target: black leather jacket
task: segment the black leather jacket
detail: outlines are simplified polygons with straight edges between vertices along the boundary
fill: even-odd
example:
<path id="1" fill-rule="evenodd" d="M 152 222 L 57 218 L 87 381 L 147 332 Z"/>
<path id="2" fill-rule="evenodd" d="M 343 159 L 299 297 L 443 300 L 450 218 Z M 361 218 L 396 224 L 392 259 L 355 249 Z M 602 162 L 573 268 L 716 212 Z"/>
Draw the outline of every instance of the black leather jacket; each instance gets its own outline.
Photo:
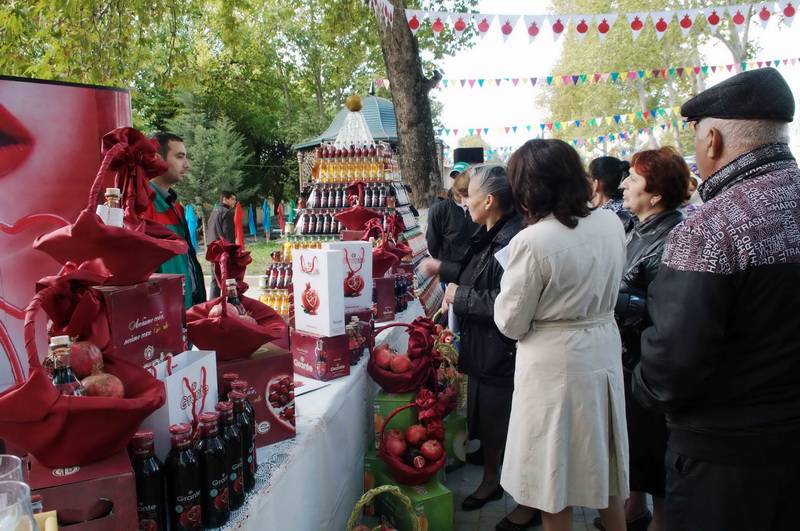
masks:
<path id="1" fill-rule="evenodd" d="M 630 370 L 639 360 L 641 351 L 640 344 L 641 334 L 645 327 L 650 325 L 646 307 L 647 289 L 659 270 L 665 241 L 670 231 L 685 218 L 677 209 L 667 209 L 640 222 L 635 218 L 630 219 L 626 225 L 626 268 L 622 279 L 617 303 L 615 307 L 615 315 L 621 333 L 623 345 L 623 365 Z"/>
<path id="2" fill-rule="evenodd" d="M 470 237 L 479 227 L 462 207 L 456 203 L 449 192 L 447 198 L 431 206 L 428 212 L 428 225 L 426 236 L 429 254 L 434 258 L 444 261 L 458 262 L 462 260 L 470 244 Z"/>
<path id="3" fill-rule="evenodd" d="M 496 224 L 503 224 L 490 240 L 484 226 L 473 237 L 472 243 L 461 263 L 443 262 L 439 277 L 445 282 L 456 282 L 462 272 L 471 268 L 472 274 L 469 282 L 463 280 L 456 291 L 453 309 L 461 324 L 459 366 L 460 371 L 489 385 L 513 387 L 516 346 L 516 342 L 501 334 L 494 323 L 494 302 L 500 291 L 500 282 L 504 271 L 494 255 L 508 244 L 521 229 L 522 221 L 518 214 L 504 218 Z"/>
<path id="4" fill-rule="evenodd" d="M 633 374 L 634 396 L 646 407 L 666 412 L 670 432 L 669 447 L 677 454 L 718 463 L 745 464 L 775 463 L 796 458 L 800 442 L 800 247 L 800 170 L 786 144 L 770 144 L 745 153 L 714 173 L 699 187 L 704 203 L 668 236 L 663 255 L 663 262 L 648 291 L 648 309 L 654 325 L 642 333 L 642 357 Z"/>

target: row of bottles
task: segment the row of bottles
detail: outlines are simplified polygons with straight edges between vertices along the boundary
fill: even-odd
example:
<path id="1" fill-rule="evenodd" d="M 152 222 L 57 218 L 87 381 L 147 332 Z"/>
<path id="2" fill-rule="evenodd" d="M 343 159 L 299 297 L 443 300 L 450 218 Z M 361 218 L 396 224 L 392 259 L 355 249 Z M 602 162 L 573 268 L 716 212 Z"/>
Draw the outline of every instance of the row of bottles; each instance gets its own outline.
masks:
<path id="1" fill-rule="evenodd" d="M 281 290 L 288 289 L 292 282 L 293 273 L 290 262 L 272 262 L 267 270 L 266 274 L 259 277 L 259 286 L 262 290 L 269 289 L 273 290 L 277 289 Z"/>
<path id="2" fill-rule="evenodd" d="M 347 195 L 346 185 L 342 184 L 334 184 L 314 188 L 309 195 L 304 207 L 310 209 L 321 208 L 349 208 L 352 202 Z M 396 200 L 393 189 L 387 184 L 367 184 L 364 188 L 362 197 L 359 203 L 363 206 L 368 208 L 389 207 L 395 206 Z"/>
<path id="3" fill-rule="evenodd" d="M 288 289 L 274 289 L 262 288 L 259 300 L 266 305 L 271 307 L 280 315 L 287 318 L 290 314 L 290 310 L 293 303 Z"/>
<path id="4" fill-rule="evenodd" d="M 379 144 L 378 146 L 362 144 L 358 145 L 352 144 L 348 147 L 341 144 L 323 144 L 315 149 L 315 159 L 312 169 L 312 181 L 323 183 L 346 183 L 356 180 L 371 182 L 390 180 L 396 175 L 396 165 L 392 157 L 392 152 L 389 144 Z"/>
<path id="5" fill-rule="evenodd" d="M 169 426 L 171 447 L 163 465 L 154 453 L 154 433 L 150 431 L 136 432 L 132 442 L 132 466 L 135 474 L 139 529 L 168 530 L 167 523 L 172 531 L 196 531 L 219 527 L 226 524 L 230 517 L 230 511 L 243 506 L 246 493 L 255 488 L 255 425 L 251 407 L 243 392 L 229 391 L 228 400 L 217 403 L 214 411 L 199 415 L 198 438 L 193 435 L 191 425 L 182 423 Z"/>
<path id="6" fill-rule="evenodd" d="M 300 225 L 301 233 L 305 235 L 312 234 L 338 234 L 345 228 L 341 221 L 335 219 L 333 210 L 328 212 L 313 213 L 307 212 L 302 215 L 302 221 Z"/>

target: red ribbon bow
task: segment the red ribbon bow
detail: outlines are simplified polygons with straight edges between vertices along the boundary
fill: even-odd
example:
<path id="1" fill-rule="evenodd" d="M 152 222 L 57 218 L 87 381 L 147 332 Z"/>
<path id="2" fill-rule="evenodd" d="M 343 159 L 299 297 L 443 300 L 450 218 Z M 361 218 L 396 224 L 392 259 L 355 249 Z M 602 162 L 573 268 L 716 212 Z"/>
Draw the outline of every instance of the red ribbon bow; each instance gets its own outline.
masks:
<path id="1" fill-rule="evenodd" d="M 437 409 L 437 398 L 435 394 L 427 389 L 421 389 L 417 395 L 415 403 L 419 409 L 418 420 L 427 427 L 428 435 L 433 439 L 444 440 L 444 427 L 439 413 Z"/>
<path id="2" fill-rule="evenodd" d="M 218 285 L 223 287 L 226 279 L 237 279 L 237 290 L 241 296 L 247 289 L 247 284 L 243 281 L 246 271 L 246 266 L 253 261 L 250 251 L 246 251 L 243 246 L 229 242 L 223 238 L 221 238 L 209 244 L 206 253 L 206 259 L 215 264 L 214 269 L 214 273 Z"/>
<path id="3" fill-rule="evenodd" d="M 119 146 L 108 168 L 117 172 L 116 183 L 125 201 L 125 207 L 131 209 L 137 214 L 144 212 L 154 200 L 155 192 L 150 185 L 150 179 L 162 175 L 169 169 L 169 165 L 157 157 L 159 143 L 155 140 L 147 139 L 139 130 L 129 127 L 114 129 L 103 137 L 103 150 L 110 150 L 115 147 Z"/>

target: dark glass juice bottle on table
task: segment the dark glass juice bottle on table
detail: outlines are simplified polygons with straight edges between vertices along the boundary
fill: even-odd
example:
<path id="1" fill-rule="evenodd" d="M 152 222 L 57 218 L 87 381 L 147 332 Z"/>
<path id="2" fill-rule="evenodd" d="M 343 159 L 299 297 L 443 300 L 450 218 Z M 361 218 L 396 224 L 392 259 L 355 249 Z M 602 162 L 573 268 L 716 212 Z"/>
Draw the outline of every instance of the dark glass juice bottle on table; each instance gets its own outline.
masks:
<path id="1" fill-rule="evenodd" d="M 245 497 L 243 474 L 243 440 L 241 432 L 233 423 L 234 418 L 233 411 L 233 403 L 229 401 L 223 401 L 215 404 L 215 409 L 219 415 L 220 436 L 224 442 L 227 465 L 229 488 L 229 502 L 231 511 L 237 509 L 244 503 Z"/>
<path id="2" fill-rule="evenodd" d="M 256 455 L 255 448 L 254 425 L 252 419 L 245 410 L 245 395 L 238 391 L 233 391 L 228 395 L 234 406 L 234 425 L 238 427 L 243 437 L 243 455 L 246 462 L 244 465 L 244 483 L 246 492 L 250 492 L 255 487 Z"/>
<path id="3" fill-rule="evenodd" d="M 221 391 L 219 393 L 218 401 L 224 401 L 228 400 L 227 395 L 232 390 L 231 384 L 235 381 L 239 379 L 239 373 L 224 373 L 222 379 L 223 383 Z"/>
<path id="4" fill-rule="evenodd" d="M 201 492 L 203 523 L 206 528 L 213 528 L 223 526 L 228 520 L 230 515 L 227 464 L 224 444 L 219 435 L 218 413 L 210 412 L 199 415 L 199 428 L 200 436 L 195 443 L 194 448 L 200 464 Z"/>
<path id="5" fill-rule="evenodd" d="M 166 531 L 166 503 L 164 481 L 164 471 L 162 463 L 154 454 L 154 433 L 150 431 L 140 431 L 135 434 L 132 441 L 132 458 L 131 462 L 134 473 L 136 486 L 137 513 L 140 530 L 155 531 Z"/>
<path id="6" fill-rule="evenodd" d="M 200 464 L 197 457 L 192 448 L 191 425 L 182 423 L 170 426 L 171 447 L 164 464 L 167 492 L 167 507 L 171 531 L 199 531 L 203 529 L 201 502 Z"/>
<path id="7" fill-rule="evenodd" d="M 49 346 L 49 352 L 47 365 L 52 367 L 52 372 L 51 381 L 61 395 L 84 396 L 85 390 L 76 376 L 71 366 L 70 355 L 70 350 L 71 342 L 69 336 L 56 336 L 51 339 Z"/>

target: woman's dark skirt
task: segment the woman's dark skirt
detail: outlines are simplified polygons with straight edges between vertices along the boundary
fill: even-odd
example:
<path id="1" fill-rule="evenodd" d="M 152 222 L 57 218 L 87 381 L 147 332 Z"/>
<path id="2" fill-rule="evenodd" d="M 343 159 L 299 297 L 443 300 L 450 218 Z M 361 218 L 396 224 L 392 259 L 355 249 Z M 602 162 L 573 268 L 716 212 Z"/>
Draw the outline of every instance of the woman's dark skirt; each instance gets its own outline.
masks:
<path id="1" fill-rule="evenodd" d="M 507 434 L 512 402 L 513 388 L 494 386 L 479 382 L 477 377 L 469 376 L 468 381 L 467 416 L 468 431 L 470 439 L 480 439 L 482 448 L 504 448 Z"/>

